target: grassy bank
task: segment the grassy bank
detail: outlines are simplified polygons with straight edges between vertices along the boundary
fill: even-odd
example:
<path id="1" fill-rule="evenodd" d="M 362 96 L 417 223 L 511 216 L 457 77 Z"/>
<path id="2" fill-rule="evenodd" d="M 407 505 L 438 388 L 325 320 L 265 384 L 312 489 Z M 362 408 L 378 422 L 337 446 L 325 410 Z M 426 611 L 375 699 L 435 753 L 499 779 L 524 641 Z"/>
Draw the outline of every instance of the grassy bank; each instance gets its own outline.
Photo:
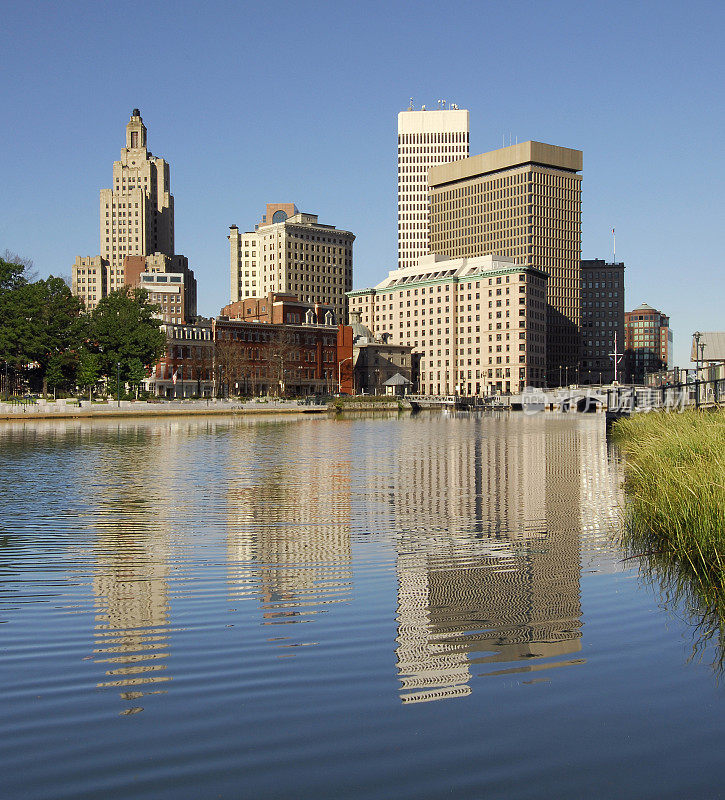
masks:
<path id="1" fill-rule="evenodd" d="M 628 498 L 625 542 L 632 550 L 661 556 L 687 572 L 696 590 L 706 601 L 721 602 L 724 595 L 725 581 L 725 414 L 690 411 L 683 413 L 654 413 L 634 415 L 615 424 L 613 435 L 625 457 L 625 489 Z"/>

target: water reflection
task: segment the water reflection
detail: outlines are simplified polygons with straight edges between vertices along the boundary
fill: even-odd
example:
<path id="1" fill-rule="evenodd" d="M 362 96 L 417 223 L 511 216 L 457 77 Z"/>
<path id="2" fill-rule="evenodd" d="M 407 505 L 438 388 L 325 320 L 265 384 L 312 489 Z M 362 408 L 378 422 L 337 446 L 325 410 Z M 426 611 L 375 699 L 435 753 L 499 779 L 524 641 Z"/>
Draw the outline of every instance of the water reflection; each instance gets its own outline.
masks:
<path id="1" fill-rule="evenodd" d="M 72 452 L 72 481 L 79 510 L 74 525 L 90 534 L 91 583 L 96 611 L 93 658 L 104 673 L 96 686 L 119 690 L 126 714 L 138 712 L 143 695 L 167 691 L 173 678 L 168 668 L 172 645 L 172 604 L 194 603 L 193 581 L 197 580 L 213 552 L 227 585 L 205 590 L 207 601 L 224 591 L 227 610 L 267 630 L 266 643 L 288 655 L 319 641 L 319 627 L 282 628 L 278 626 L 312 622 L 323 612 L 334 612 L 353 598 L 353 540 L 381 542 L 392 559 L 397 594 L 395 660 L 403 704 L 470 695 L 473 677 L 515 674 L 581 664 L 580 570 L 613 571 L 621 568 L 610 541 L 619 523 L 621 469 L 607 444 L 601 419 L 465 415 L 454 419 L 432 413 L 418 417 L 285 421 L 255 419 L 160 421 L 98 425 L 55 422 L 6 437 L 21 461 L 39 447 L 54 461 L 53 446 Z"/>
<path id="2" fill-rule="evenodd" d="M 444 417 L 432 418 L 413 435 L 396 440 L 396 448 L 378 473 L 378 500 L 387 500 L 397 548 L 398 601 L 396 651 L 402 702 L 410 703 L 469 695 L 472 675 L 498 675 L 584 663 L 580 658 L 560 660 L 581 650 L 580 564 L 583 534 L 589 560 L 617 524 L 616 503 L 619 481 L 599 422 L 520 417 L 510 420 L 475 416 L 452 425 Z M 523 662 L 527 665 L 491 670 L 489 664 Z M 384 516 L 378 505 L 378 526 Z"/>
<path id="3" fill-rule="evenodd" d="M 326 611 L 328 606 L 349 600 L 352 584 L 350 471 L 351 460 L 349 429 L 343 425 L 334 441 L 320 438 L 320 423 L 315 421 L 271 428 L 257 426 L 235 447 L 230 464 L 230 482 L 227 494 L 229 597 L 231 601 L 250 597 L 255 598 L 264 625 L 305 622 L 313 615 Z M 279 631 L 269 635 L 277 647 L 291 646 L 290 638 Z"/>
<path id="4" fill-rule="evenodd" d="M 94 563 L 92 583 L 96 610 L 94 661 L 105 669 L 105 677 L 96 684 L 100 688 L 119 688 L 121 698 L 132 703 L 121 713 L 134 713 L 143 709 L 136 702 L 147 693 L 162 691 L 162 685 L 173 679 L 166 669 L 171 644 L 170 631 L 169 571 L 173 555 L 170 510 L 174 501 L 168 465 L 174 463 L 181 432 L 170 423 L 149 434 L 146 430 L 118 430 L 109 458 L 102 455 L 85 463 L 78 480 L 92 513 L 87 522 L 96 531 L 92 547 Z"/>

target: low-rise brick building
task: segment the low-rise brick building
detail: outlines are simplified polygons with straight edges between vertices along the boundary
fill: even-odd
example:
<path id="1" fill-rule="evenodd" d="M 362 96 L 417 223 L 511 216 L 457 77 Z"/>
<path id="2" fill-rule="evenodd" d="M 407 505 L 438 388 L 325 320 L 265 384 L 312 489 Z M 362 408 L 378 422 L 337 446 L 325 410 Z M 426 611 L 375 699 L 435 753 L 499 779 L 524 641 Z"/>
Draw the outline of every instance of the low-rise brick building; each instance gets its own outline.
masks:
<path id="1" fill-rule="evenodd" d="M 271 293 L 263 298 L 251 297 L 229 304 L 212 324 L 215 347 L 215 376 L 219 390 L 224 395 L 252 395 L 269 394 L 287 396 L 305 396 L 319 394 L 332 394 L 338 391 L 352 392 L 352 336 L 349 327 L 338 324 L 331 306 L 302 301 L 290 294 Z"/>

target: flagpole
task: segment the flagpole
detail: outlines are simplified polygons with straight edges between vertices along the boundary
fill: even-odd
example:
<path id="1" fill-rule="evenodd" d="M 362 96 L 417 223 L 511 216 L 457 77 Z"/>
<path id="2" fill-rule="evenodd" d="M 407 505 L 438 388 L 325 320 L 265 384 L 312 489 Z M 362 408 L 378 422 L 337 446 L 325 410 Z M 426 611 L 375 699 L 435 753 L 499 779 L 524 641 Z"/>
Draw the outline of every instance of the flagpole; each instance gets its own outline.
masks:
<path id="1" fill-rule="evenodd" d="M 616 241 L 615 228 L 612 228 L 613 246 L 613 263 L 616 264 Z"/>

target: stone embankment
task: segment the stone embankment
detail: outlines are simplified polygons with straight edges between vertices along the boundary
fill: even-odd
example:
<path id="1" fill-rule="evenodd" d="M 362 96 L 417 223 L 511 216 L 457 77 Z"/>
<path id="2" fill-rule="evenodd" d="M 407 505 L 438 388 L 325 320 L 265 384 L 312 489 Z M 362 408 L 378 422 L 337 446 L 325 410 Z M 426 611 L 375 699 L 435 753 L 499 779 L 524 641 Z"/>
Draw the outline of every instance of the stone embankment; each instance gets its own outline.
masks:
<path id="1" fill-rule="evenodd" d="M 103 419 L 114 417 L 176 416 L 269 413 L 295 413 L 299 414 L 324 413 L 329 409 L 326 404 L 315 404 L 294 400 L 284 401 L 262 399 L 247 401 L 211 399 L 205 400 L 170 401 L 112 401 L 105 403 L 67 400 L 0 403 L 0 420 L 63 419 L 75 418 L 84 419 Z"/>

